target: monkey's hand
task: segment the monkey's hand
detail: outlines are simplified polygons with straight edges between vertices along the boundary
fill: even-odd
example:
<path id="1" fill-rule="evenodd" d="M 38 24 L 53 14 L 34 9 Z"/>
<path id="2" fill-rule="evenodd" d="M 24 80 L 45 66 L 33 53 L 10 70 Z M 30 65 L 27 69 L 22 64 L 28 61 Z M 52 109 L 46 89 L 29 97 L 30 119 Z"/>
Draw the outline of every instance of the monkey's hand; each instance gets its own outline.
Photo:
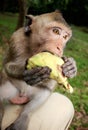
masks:
<path id="1" fill-rule="evenodd" d="M 36 67 L 30 70 L 25 70 L 23 75 L 24 79 L 24 82 L 25 80 L 27 84 L 34 85 L 41 82 L 42 81 L 49 78 L 50 76 L 51 69 L 49 67 L 45 66 L 46 67 Z"/>
<path id="2" fill-rule="evenodd" d="M 76 76 L 77 72 L 77 68 L 75 60 L 72 58 L 62 57 L 62 58 L 64 61 L 65 62 L 62 66 L 62 71 L 65 76 L 69 78 L 74 78 L 72 77 Z"/>

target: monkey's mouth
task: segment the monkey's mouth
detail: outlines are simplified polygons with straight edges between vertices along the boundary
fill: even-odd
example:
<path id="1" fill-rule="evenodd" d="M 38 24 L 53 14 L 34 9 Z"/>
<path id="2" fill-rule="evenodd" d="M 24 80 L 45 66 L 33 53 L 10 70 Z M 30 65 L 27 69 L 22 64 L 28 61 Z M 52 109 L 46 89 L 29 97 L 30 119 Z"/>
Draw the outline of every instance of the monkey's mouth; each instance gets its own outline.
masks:
<path id="1" fill-rule="evenodd" d="M 56 55 L 52 52 L 47 50 L 45 50 L 41 52 L 48 52 L 54 55 Z"/>
<path id="2" fill-rule="evenodd" d="M 48 52 L 54 55 L 58 55 L 57 56 L 59 55 L 55 53 L 47 50 L 45 50 L 41 52 Z"/>

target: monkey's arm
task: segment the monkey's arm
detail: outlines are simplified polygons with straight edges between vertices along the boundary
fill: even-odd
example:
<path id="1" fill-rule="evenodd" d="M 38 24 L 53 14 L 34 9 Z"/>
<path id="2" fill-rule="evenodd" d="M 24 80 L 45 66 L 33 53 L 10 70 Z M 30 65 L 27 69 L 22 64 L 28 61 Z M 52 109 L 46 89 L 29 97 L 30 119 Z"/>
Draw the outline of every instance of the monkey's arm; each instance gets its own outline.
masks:
<path id="1" fill-rule="evenodd" d="M 63 58 L 64 62 L 65 62 L 63 66 L 62 67 L 62 71 L 65 76 L 69 78 L 74 78 L 72 77 L 76 76 L 77 72 L 77 68 L 75 60 L 71 57 L 70 58 L 64 57 Z"/>
<path id="2" fill-rule="evenodd" d="M 33 85 L 42 81 L 45 79 L 48 79 L 50 75 L 51 69 L 50 71 L 49 67 L 38 67 L 34 68 L 31 70 L 26 70 L 24 66 L 26 65 L 21 66 L 23 65 L 21 64 L 22 65 L 18 64 L 17 64 L 13 62 L 10 62 L 5 65 L 5 70 L 8 75 L 14 78 L 18 78 L 18 79 L 20 78 L 27 82 L 28 84 Z M 63 58 L 65 62 L 63 66 L 62 67 L 63 74 L 68 77 L 71 78 L 75 76 L 76 76 L 77 70 L 76 63 L 73 58 L 67 58 L 65 57 Z"/>
<path id="3" fill-rule="evenodd" d="M 6 64 L 5 64 L 4 68 L 6 73 L 7 73 L 8 76 L 15 78 L 22 79 L 23 77 L 23 73 L 25 69 L 24 64 L 23 66 L 19 64 L 17 64 L 14 62 L 10 62 Z"/>
<path id="4" fill-rule="evenodd" d="M 0 99 L 0 130 L 1 130 L 1 126 L 2 120 L 4 113 L 4 106 L 2 101 Z"/>
<path id="5" fill-rule="evenodd" d="M 18 64 L 17 64 L 13 62 L 10 62 L 6 64 L 4 68 L 5 68 L 5 70 L 8 75 L 8 76 L 19 79 L 22 79 L 28 83 L 28 84 L 33 85 L 42 81 L 45 79 L 49 78 L 51 70 L 51 69 L 48 68 L 50 67 L 36 67 L 31 70 L 26 70 L 24 66 L 26 65 L 21 66 L 23 65 L 21 64 L 22 65 Z"/>

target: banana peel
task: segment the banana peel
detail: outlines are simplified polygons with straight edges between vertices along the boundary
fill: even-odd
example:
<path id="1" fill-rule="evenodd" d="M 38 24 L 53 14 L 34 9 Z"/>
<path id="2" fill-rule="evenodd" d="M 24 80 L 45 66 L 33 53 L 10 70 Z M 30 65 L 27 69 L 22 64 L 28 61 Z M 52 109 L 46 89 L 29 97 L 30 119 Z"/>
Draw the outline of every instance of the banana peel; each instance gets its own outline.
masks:
<path id="1" fill-rule="evenodd" d="M 62 86 L 70 93 L 74 92 L 73 91 L 73 90 L 72 86 L 68 83 L 67 78 L 68 77 L 63 76 L 62 72 L 62 68 L 61 67 L 64 63 L 64 61 L 59 57 L 48 52 L 40 52 L 42 53 L 38 53 L 38 54 L 33 56 L 30 58 L 29 58 L 27 66 L 27 70 L 28 68 L 29 70 L 35 67 L 36 66 L 43 66 L 41 67 L 48 66 L 52 70 L 50 74 L 50 78 L 56 80 L 58 84 L 64 85 Z"/>

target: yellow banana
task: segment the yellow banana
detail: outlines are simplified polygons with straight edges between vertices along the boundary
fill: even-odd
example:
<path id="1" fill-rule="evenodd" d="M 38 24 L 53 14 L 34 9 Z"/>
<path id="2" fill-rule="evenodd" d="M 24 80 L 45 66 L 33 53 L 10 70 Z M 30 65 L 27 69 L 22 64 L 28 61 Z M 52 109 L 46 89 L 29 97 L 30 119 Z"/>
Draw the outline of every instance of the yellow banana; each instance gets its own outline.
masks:
<path id="1" fill-rule="evenodd" d="M 67 91 L 71 93 L 73 92 L 73 89 L 69 83 L 68 84 L 67 77 L 63 76 L 62 72 L 62 68 L 61 67 L 64 63 L 64 61 L 59 57 L 48 52 L 40 52 L 42 53 L 38 53 L 38 54 L 33 56 L 30 58 L 29 58 L 27 66 L 27 70 L 28 68 L 29 70 L 34 67 L 37 66 L 43 66 L 41 67 L 48 66 L 52 70 L 50 74 L 50 78 L 51 78 L 57 81 L 59 83 L 57 84 L 62 84 Z"/>

